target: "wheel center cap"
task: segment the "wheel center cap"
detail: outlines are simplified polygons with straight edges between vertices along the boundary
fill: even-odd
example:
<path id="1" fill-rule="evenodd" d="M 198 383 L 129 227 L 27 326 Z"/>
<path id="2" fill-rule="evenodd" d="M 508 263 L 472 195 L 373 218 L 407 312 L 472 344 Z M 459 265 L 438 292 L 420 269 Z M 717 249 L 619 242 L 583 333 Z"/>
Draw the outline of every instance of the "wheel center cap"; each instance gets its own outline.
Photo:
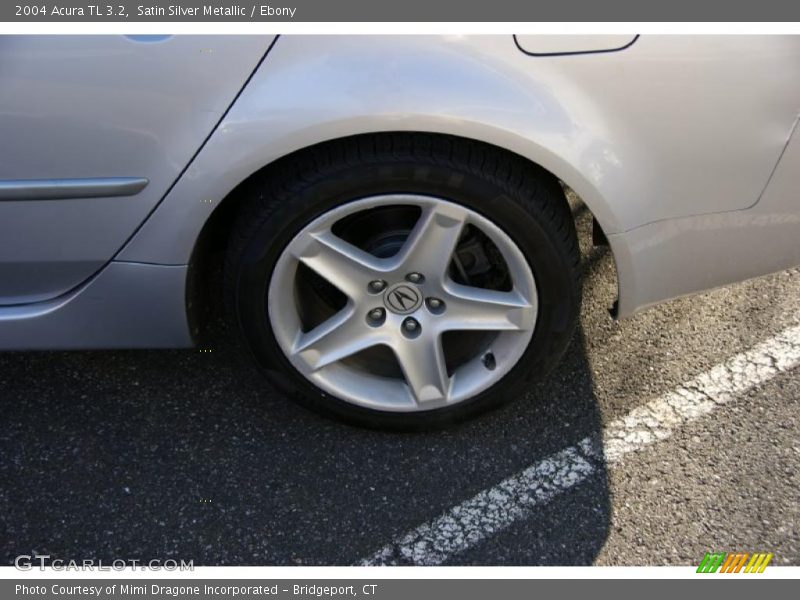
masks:
<path id="1" fill-rule="evenodd" d="M 405 283 L 399 283 L 388 288 L 384 294 L 384 305 L 391 311 L 397 314 L 408 314 L 418 309 L 422 303 L 422 295 L 418 288 L 412 285 Z"/>

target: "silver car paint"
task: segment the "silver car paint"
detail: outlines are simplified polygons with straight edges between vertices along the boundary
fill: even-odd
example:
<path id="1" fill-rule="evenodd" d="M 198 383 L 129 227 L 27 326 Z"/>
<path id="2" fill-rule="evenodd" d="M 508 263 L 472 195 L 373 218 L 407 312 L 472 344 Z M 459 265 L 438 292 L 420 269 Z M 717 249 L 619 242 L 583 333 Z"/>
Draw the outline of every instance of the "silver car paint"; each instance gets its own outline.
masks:
<path id="1" fill-rule="evenodd" d="M 750 209 L 665 220 L 643 226 L 623 234 L 611 235 L 609 239 L 620 272 L 627 274 L 624 285 L 620 285 L 619 314 L 627 315 L 670 298 L 685 295 L 791 267 L 800 264 L 800 136 L 796 129 L 760 200 Z"/>
<path id="2" fill-rule="evenodd" d="M 192 342 L 184 297 L 186 285 L 187 267 L 112 262 L 83 285 L 55 299 L 25 305 L 0 307 L 0 348 L 32 350 L 98 348 L 146 348 L 191 346 Z"/>
<path id="3" fill-rule="evenodd" d="M 2 36 L 0 44 L 0 178 L 9 189 L 19 180 L 127 177 L 146 178 L 150 184 L 137 195 L 125 198 L 93 197 L 32 201 L 24 182 L 16 202 L 5 196 L 0 204 L 0 304 L 17 304 L 53 298 L 80 284 L 110 260 L 161 199 L 221 117 L 265 53 L 271 37 L 213 36 Z"/>
<path id="4" fill-rule="evenodd" d="M 623 232 L 656 220 L 751 207 L 762 191 L 789 136 L 798 113 L 800 37 L 643 36 L 629 49 L 615 53 L 533 58 L 519 51 L 510 36 L 379 37 L 283 36 L 202 152 L 154 215 L 120 255 L 120 259 L 181 264 L 188 262 L 197 232 L 215 206 L 195 206 L 186 200 L 200 194 L 217 201 L 258 168 L 310 144 L 358 133 L 404 130 L 446 133 L 485 141 L 521 154 L 553 172 L 577 191 L 609 234 Z"/>
<path id="5" fill-rule="evenodd" d="M 608 235 L 618 265 L 621 315 L 628 315 L 650 304 L 799 263 L 800 209 L 796 197 L 800 160 L 796 138 L 786 147 L 798 114 L 800 37 L 643 36 L 622 52 L 570 56 L 534 57 L 521 53 L 510 36 L 370 37 L 314 37 L 282 37 L 188 169 L 115 260 L 156 265 L 187 265 L 198 235 L 217 203 L 254 171 L 280 157 L 314 143 L 357 133 L 405 130 L 447 133 L 486 141 L 525 156 L 555 173 L 582 196 Z M 0 347 L 45 347 L 57 339 L 60 347 L 120 346 L 112 333 L 84 338 L 59 331 L 57 314 L 71 303 L 78 314 L 92 306 L 85 294 L 72 294 L 66 304 L 43 315 L 27 315 L 29 329 L 35 320 L 48 318 L 33 345 L 10 312 L 0 311 Z M 183 267 L 170 272 L 176 283 L 151 287 L 163 304 L 152 308 L 151 320 L 162 323 L 184 304 L 184 297 L 165 299 L 165 289 L 183 289 Z M 187 330 L 146 331 L 153 345 L 183 345 L 190 339 Z M 84 288 L 102 292 L 102 273 Z M 127 309 L 125 298 L 118 298 L 120 311 Z M 113 262 L 107 269 L 130 268 Z"/>

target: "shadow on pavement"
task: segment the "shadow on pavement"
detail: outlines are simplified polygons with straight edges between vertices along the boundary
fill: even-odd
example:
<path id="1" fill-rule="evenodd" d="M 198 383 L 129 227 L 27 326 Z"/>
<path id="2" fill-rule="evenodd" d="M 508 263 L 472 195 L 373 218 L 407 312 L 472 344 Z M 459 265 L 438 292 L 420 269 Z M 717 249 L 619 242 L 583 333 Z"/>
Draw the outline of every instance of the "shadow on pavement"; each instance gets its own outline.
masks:
<path id="1" fill-rule="evenodd" d="M 221 326 L 213 351 L 153 351 L 50 353 L 9 353 L 0 355 L 0 545 L 3 563 L 12 563 L 17 555 L 35 553 L 63 559 L 184 559 L 200 565 L 351 564 L 375 552 L 392 539 L 525 468 L 588 437 L 598 440 L 602 429 L 581 329 L 560 366 L 546 381 L 534 386 L 528 395 L 474 421 L 443 431 L 420 434 L 388 434 L 358 429 L 328 421 L 300 409 L 265 385 L 259 373 Z M 609 493 L 605 470 L 600 463 L 594 475 L 535 510 L 530 517 L 452 559 L 455 564 L 590 564 L 603 545 L 609 528 Z"/>

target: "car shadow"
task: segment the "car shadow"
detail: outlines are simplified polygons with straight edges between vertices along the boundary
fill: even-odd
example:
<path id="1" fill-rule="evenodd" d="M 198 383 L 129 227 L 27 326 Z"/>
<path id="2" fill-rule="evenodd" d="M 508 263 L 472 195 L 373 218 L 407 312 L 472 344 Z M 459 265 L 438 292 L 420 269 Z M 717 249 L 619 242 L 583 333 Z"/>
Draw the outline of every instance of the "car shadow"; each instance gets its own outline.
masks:
<path id="1" fill-rule="evenodd" d="M 0 545 L 3 563 L 10 565 L 19 554 L 47 555 L 64 560 L 193 560 L 195 565 L 353 564 L 373 554 L 394 539 L 482 491 L 589 437 L 598 448 L 603 423 L 595 398 L 583 330 L 579 328 L 560 366 L 544 381 L 534 384 L 525 396 L 475 420 L 440 431 L 410 434 L 385 433 L 347 426 L 312 415 L 270 389 L 221 320 L 212 325 L 214 345 L 191 351 L 133 351 L 14 353 L 0 354 Z M 449 558 L 449 564 L 590 565 L 606 541 L 611 501 L 603 456 L 595 458 L 593 474 L 532 509 L 506 529 Z"/>

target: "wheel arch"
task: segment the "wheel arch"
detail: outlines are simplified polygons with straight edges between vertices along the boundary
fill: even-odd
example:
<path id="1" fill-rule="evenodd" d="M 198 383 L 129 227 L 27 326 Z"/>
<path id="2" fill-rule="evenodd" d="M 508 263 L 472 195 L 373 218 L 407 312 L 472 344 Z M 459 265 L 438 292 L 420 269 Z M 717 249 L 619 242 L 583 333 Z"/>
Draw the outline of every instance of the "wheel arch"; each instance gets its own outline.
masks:
<path id="1" fill-rule="evenodd" d="M 497 147 L 527 159 L 565 182 L 583 199 L 607 234 L 624 231 L 628 218 L 618 210 L 621 201 L 632 196 L 638 180 L 631 177 L 632 162 L 628 131 L 617 129 L 591 92 L 553 62 L 542 63 L 532 70 L 530 58 L 519 52 L 510 36 L 462 40 L 441 37 L 389 38 L 320 38 L 281 37 L 226 116 L 172 189 L 124 248 L 116 259 L 157 263 L 186 264 L 206 220 L 252 175 L 311 146 L 353 136 L 403 132 L 456 136 Z"/>
<path id="2" fill-rule="evenodd" d="M 503 147 L 478 139 L 432 131 L 375 131 L 328 139 L 291 151 L 260 167 L 243 179 L 217 203 L 204 221 L 193 246 L 189 261 L 189 275 L 187 283 L 187 304 L 193 329 L 196 334 L 205 320 L 219 287 L 215 273 L 219 270 L 232 226 L 237 216 L 241 200 L 249 187 L 257 180 L 269 181 L 271 172 L 278 172 L 289 165 L 300 156 L 319 147 L 349 140 L 375 140 L 389 136 L 404 135 L 465 141 L 482 145 L 524 161 L 533 169 L 544 172 L 574 190 L 591 214 L 599 228 L 604 232 L 603 224 L 575 186 L 576 179 L 566 180 L 558 174 L 525 156 Z"/>
<path id="3" fill-rule="evenodd" d="M 214 133 L 164 199 L 117 256 L 117 260 L 166 264 L 188 264 L 215 225 L 224 222 L 231 205 L 249 179 L 313 146 L 355 136 L 404 132 L 459 137 L 500 148 L 546 170 L 574 190 L 587 206 L 607 235 L 622 231 L 633 217 L 619 209 L 633 198 L 639 179 L 631 176 L 640 159 L 631 146 L 627 128 L 614 122 L 590 87 L 558 62 L 533 62 L 516 48 L 510 35 L 482 38 L 440 37 L 389 38 L 289 37 L 281 37 Z"/>
<path id="4" fill-rule="evenodd" d="M 598 193 L 585 178 L 551 153 L 540 147 L 534 154 L 537 158 L 544 154 L 548 154 L 550 158 L 543 161 L 532 159 L 529 154 L 523 154 L 510 148 L 493 143 L 483 138 L 471 137 L 430 129 L 428 130 L 387 130 L 367 131 L 323 139 L 296 149 L 285 152 L 276 158 L 252 171 L 242 179 L 216 203 L 201 223 L 191 254 L 195 254 L 201 241 L 208 238 L 213 231 L 223 229 L 234 217 L 238 201 L 243 191 L 257 179 L 269 175 L 270 171 L 291 163 L 297 157 L 318 147 L 351 139 L 372 139 L 401 134 L 408 135 L 428 136 L 434 138 L 461 140 L 482 145 L 522 159 L 530 165 L 532 169 L 540 169 L 554 177 L 573 190 L 587 207 L 603 233 L 614 232 L 616 220 L 606 202 L 597 198 Z"/>

